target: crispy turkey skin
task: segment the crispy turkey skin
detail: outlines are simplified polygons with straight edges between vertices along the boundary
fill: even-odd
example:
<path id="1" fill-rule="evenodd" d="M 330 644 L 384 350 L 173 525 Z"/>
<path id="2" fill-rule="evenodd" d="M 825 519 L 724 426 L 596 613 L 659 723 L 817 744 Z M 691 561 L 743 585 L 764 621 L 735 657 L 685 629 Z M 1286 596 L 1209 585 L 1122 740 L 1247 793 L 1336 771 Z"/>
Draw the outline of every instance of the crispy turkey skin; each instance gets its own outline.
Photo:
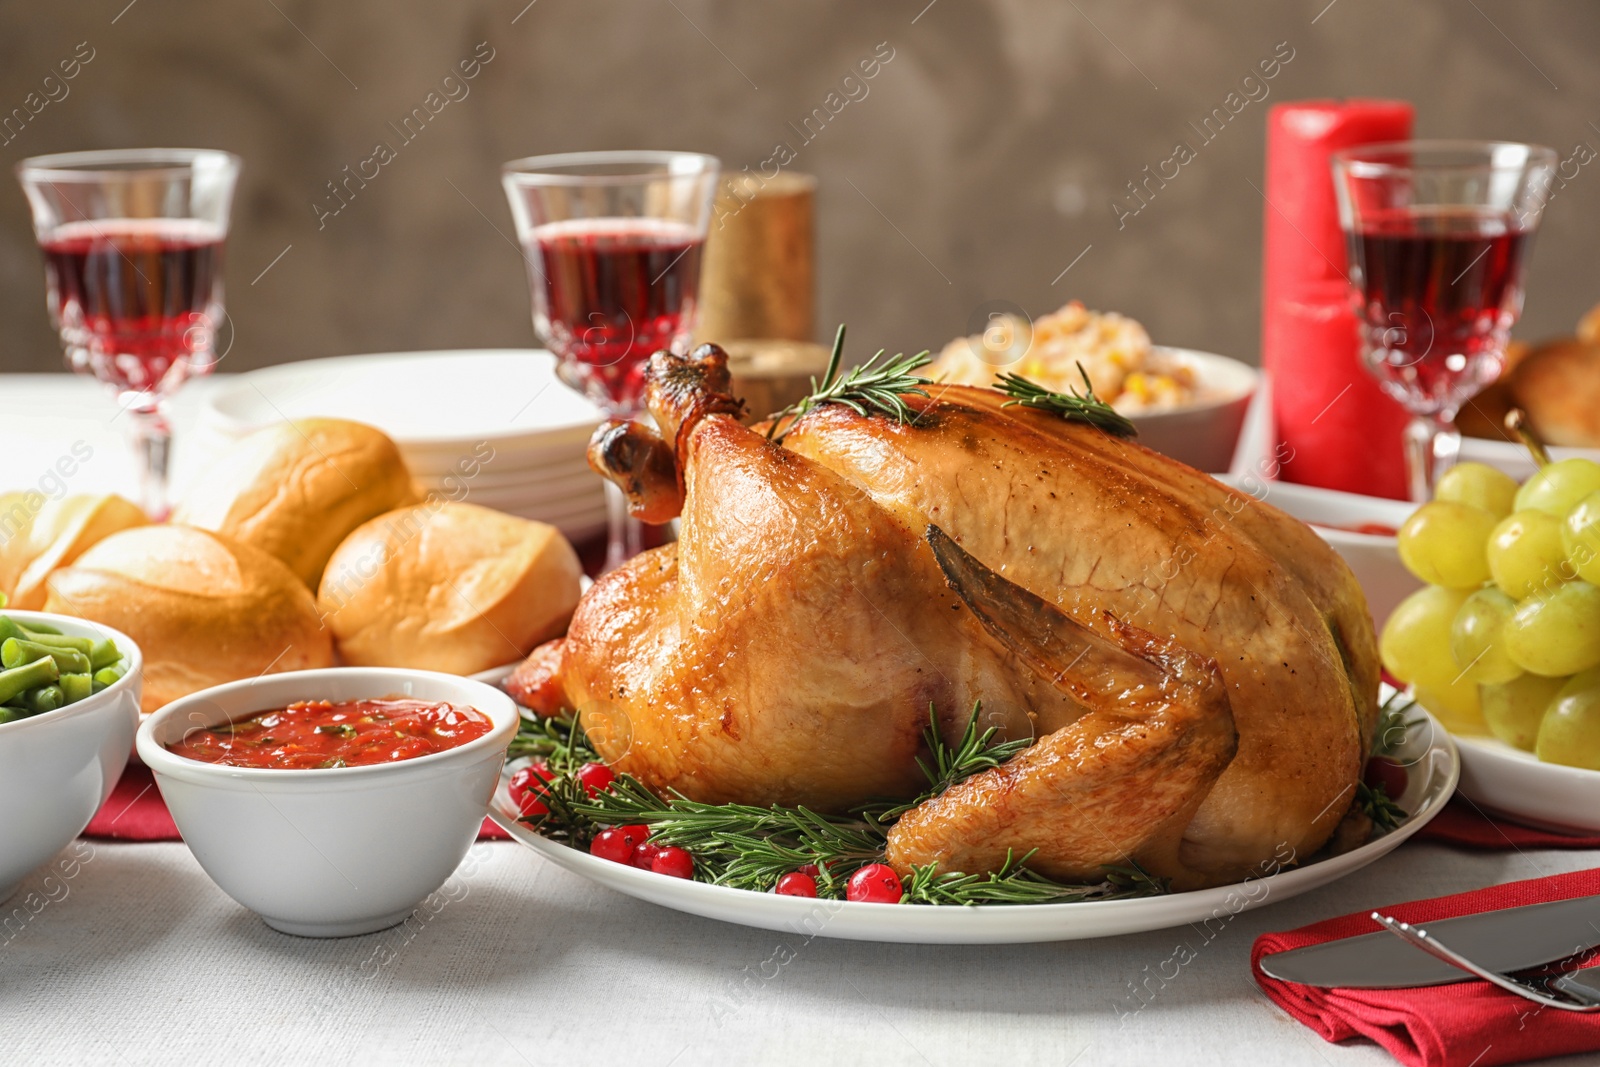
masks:
<path id="1" fill-rule="evenodd" d="M 707 345 L 689 359 L 660 354 L 652 361 L 650 403 L 660 429 L 660 446 L 604 430 L 591 447 L 591 461 L 654 517 L 681 507 L 680 542 L 642 555 L 598 580 L 580 604 L 566 639 L 541 653 L 546 695 L 576 708 L 606 759 L 647 784 L 710 801 L 799 804 L 839 811 L 870 797 L 914 795 L 926 784 L 916 763 L 930 703 L 951 737 L 981 699 L 984 725 L 1037 743 L 1001 767 L 974 777 L 907 814 L 891 833 L 889 861 L 902 870 L 933 861 L 948 870 L 987 871 L 1033 848 L 1035 867 L 1056 876 L 1092 878 L 1101 865 L 1136 861 L 1182 888 L 1237 881 L 1288 848 L 1303 859 L 1319 849 L 1349 810 L 1377 712 L 1378 654 L 1363 595 L 1344 563 L 1304 524 L 1141 446 L 968 387 L 934 387 L 905 423 L 827 405 L 788 426 L 782 445 L 737 422 L 721 352 Z"/>

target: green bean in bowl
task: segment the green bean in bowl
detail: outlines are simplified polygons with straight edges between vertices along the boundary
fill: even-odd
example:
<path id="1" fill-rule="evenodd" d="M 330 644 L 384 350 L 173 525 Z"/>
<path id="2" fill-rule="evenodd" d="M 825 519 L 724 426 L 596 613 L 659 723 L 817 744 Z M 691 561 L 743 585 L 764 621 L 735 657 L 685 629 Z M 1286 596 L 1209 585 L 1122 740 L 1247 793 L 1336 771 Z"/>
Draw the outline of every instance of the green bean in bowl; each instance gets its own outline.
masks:
<path id="1" fill-rule="evenodd" d="M 112 639 L 66 636 L 48 624 L 37 622 L 23 623 L 0 612 L 0 725 L 54 710 L 81 701 L 121 679 L 128 669 L 127 659 Z"/>
<path id="2" fill-rule="evenodd" d="M 0 811 L 25 817 L 0 818 L 0 903 L 13 893 L 25 877 L 71 842 L 109 798 L 127 763 L 138 724 L 143 678 L 141 650 L 132 638 L 102 624 L 66 615 L 10 608 L 0 598 Z"/>

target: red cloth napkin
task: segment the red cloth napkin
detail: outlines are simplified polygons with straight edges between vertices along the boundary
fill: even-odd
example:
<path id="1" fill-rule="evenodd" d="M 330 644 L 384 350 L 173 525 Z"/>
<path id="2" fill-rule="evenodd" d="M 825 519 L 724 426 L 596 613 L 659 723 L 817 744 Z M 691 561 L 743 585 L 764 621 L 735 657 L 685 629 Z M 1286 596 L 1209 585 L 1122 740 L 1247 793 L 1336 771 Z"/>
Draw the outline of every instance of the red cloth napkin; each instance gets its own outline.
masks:
<path id="1" fill-rule="evenodd" d="M 181 838 L 149 769 L 141 763 L 134 761 L 129 764 L 107 801 L 95 815 L 83 832 L 83 836 L 92 838 L 134 841 L 175 841 Z M 510 835 L 486 818 L 479 832 L 479 839 L 508 839 Z"/>
<path id="2" fill-rule="evenodd" d="M 1261 972 L 1258 961 L 1266 954 L 1381 930 L 1364 910 L 1283 933 L 1267 933 L 1256 940 L 1252 950 L 1252 972 L 1260 988 L 1275 1004 L 1331 1042 L 1363 1037 L 1377 1043 L 1403 1063 L 1417 1067 L 1490 1067 L 1559 1055 L 1600 1050 L 1600 1017 L 1545 1009 L 1480 980 L 1419 989 L 1389 990 L 1323 989 L 1275 980 Z M 1600 893 L 1600 868 L 1506 884 L 1461 894 L 1377 909 L 1413 924 L 1480 912 Z M 1599 951 L 1583 962 L 1596 963 Z"/>
<path id="3" fill-rule="evenodd" d="M 1493 816 L 1458 794 L 1433 820 L 1417 833 L 1415 840 L 1428 840 L 1470 849 L 1497 851 L 1527 848 L 1600 848 L 1600 835 L 1579 833 L 1567 834 L 1524 826 L 1502 817 Z"/>

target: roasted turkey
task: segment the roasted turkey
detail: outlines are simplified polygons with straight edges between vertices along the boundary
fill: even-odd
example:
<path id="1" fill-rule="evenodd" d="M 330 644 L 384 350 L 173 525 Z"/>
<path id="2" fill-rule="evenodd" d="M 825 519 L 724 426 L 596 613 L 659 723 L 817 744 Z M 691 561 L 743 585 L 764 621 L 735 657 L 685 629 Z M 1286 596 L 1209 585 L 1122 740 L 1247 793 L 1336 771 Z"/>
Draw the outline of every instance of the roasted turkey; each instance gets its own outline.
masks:
<path id="1" fill-rule="evenodd" d="M 647 552 L 600 578 L 582 599 L 565 640 L 538 649 L 515 681 L 540 704 L 574 707 L 604 757 L 650 786 L 713 802 L 784 803 L 840 812 L 871 797 L 915 797 L 927 784 L 917 764 L 931 705 L 947 738 L 960 733 L 981 701 L 981 724 L 1036 743 L 1000 767 L 975 775 L 903 816 L 889 836 L 890 864 L 983 873 L 1032 850 L 1031 866 L 1054 877 L 1096 880 L 1107 866 L 1136 862 L 1180 888 L 1226 883 L 1323 848 L 1351 807 L 1377 714 L 1378 654 L 1365 600 L 1349 569 L 1310 529 L 1279 511 L 1132 442 L 976 388 L 934 386 L 932 398 L 904 397 L 914 417 L 903 421 L 828 404 L 787 425 L 781 445 L 740 422 L 721 351 L 705 345 L 688 359 L 659 353 L 650 366 L 649 404 L 659 430 L 625 422 L 602 427 L 591 446 L 590 463 L 624 489 L 639 516 L 657 522 L 682 514 L 679 542 Z"/>

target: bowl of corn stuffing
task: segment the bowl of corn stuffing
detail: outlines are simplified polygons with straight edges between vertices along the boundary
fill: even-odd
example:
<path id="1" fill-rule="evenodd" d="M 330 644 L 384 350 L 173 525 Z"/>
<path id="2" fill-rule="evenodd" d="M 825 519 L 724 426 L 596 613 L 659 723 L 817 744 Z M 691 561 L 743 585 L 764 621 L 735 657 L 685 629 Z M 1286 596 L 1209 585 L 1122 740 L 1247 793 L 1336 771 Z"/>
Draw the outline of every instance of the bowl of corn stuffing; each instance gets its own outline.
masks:
<path id="1" fill-rule="evenodd" d="M 992 315 L 983 333 L 951 341 L 921 373 L 936 381 L 990 387 L 999 374 L 1016 374 L 1052 391 L 1084 393 L 1087 389 L 1135 422 L 1141 443 L 1206 472 L 1227 471 L 1249 403 L 1258 385 L 1258 372 L 1247 364 L 1221 355 L 1153 344 L 1142 324 L 1116 312 L 1094 312 L 1074 300 L 1058 310 L 1029 321 L 1024 315 Z"/>

